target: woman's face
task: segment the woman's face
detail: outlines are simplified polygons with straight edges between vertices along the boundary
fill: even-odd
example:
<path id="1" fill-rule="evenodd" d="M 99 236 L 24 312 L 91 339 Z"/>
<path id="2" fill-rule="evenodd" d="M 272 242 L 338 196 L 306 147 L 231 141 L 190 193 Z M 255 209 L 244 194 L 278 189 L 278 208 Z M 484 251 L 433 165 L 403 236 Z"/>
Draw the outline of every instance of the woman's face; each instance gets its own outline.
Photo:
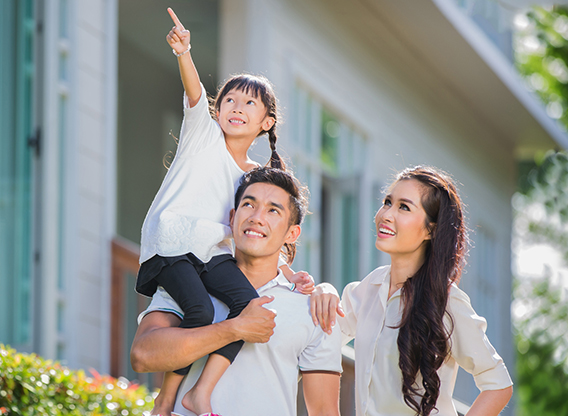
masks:
<path id="1" fill-rule="evenodd" d="M 420 260 L 425 251 L 427 240 L 430 240 L 430 234 L 426 227 L 426 215 L 421 202 L 424 186 L 416 180 L 412 179 L 399 181 L 393 186 L 390 193 L 385 197 L 383 205 L 375 215 L 375 222 L 377 233 L 376 248 L 392 256 L 396 255 L 415 256 Z"/>

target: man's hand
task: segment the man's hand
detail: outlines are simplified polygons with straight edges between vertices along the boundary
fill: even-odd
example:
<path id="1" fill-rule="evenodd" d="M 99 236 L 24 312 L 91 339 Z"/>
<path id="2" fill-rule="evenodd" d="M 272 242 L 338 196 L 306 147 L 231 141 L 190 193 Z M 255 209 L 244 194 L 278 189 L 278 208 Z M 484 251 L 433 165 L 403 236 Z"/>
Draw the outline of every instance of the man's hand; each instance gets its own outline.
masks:
<path id="1" fill-rule="evenodd" d="M 253 299 L 239 315 L 231 320 L 234 324 L 234 330 L 240 339 L 246 342 L 255 343 L 267 343 L 274 332 L 276 312 L 263 306 L 275 300 L 273 296 L 263 296 L 259 298 Z"/>
<path id="2" fill-rule="evenodd" d="M 190 32 L 187 30 L 185 28 L 177 16 L 171 8 L 167 9 L 175 25 L 170 31 L 166 37 L 166 39 L 171 48 L 176 51 L 176 53 L 180 54 L 184 52 L 188 49 L 190 42 Z"/>

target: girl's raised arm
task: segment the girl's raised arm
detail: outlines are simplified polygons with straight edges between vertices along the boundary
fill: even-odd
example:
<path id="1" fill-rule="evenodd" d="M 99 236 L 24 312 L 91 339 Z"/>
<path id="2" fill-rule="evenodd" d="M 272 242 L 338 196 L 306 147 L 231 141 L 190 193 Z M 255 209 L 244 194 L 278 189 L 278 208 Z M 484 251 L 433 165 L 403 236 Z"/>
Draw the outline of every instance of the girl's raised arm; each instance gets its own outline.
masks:
<path id="1" fill-rule="evenodd" d="M 181 78 L 189 103 L 190 108 L 195 106 L 199 100 L 201 95 L 201 88 L 199 76 L 191 57 L 190 51 L 191 47 L 190 40 L 190 33 L 183 25 L 172 9 L 167 9 L 175 25 L 166 37 L 168 43 L 178 58 L 178 62 L 180 71 Z"/>

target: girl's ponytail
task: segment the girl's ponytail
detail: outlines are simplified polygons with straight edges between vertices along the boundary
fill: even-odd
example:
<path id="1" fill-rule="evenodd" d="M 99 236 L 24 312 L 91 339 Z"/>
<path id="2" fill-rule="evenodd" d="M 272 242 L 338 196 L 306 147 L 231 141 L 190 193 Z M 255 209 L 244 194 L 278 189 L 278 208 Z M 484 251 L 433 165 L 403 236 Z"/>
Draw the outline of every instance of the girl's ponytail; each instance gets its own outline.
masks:
<path id="1" fill-rule="evenodd" d="M 286 171 L 286 166 L 281 156 L 277 153 L 276 148 L 277 136 L 275 131 L 276 123 L 275 123 L 268 132 L 268 136 L 271 152 L 271 156 L 269 161 L 266 166 L 279 169 Z"/>

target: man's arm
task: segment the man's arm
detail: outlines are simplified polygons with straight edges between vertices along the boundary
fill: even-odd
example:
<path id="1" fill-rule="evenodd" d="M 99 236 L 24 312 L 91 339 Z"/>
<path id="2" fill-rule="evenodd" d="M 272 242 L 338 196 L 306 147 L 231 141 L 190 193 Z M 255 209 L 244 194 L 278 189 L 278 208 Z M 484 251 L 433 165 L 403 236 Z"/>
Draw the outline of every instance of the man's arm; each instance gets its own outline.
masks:
<path id="1" fill-rule="evenodd" d="M 273 333 L 275 313 L 261 305 L 273 301 L 272 297 L 263 296 L 252 300 L 238 317 L 203 327 L 193 328 L 179 328 L 180 319 L 174 314 L 168 312 L 154 311 L 145 316 L 140 323 L 133 342 L 130 355 L 132 367 L 136 372 L 152 372 L 173 371 L 187 366 L 202 357 L 226 345 L 239 340 L 247 342 L 264 343 L 268 341 Z"/>
<path id="2" fill-rule="evenodd" d="M 303 372 L 302 375 L 304 396 L 307 410 L 309 416 L 340 416 L 339 406 L 340 374 L 335 372 L 316 372 Z"/>

